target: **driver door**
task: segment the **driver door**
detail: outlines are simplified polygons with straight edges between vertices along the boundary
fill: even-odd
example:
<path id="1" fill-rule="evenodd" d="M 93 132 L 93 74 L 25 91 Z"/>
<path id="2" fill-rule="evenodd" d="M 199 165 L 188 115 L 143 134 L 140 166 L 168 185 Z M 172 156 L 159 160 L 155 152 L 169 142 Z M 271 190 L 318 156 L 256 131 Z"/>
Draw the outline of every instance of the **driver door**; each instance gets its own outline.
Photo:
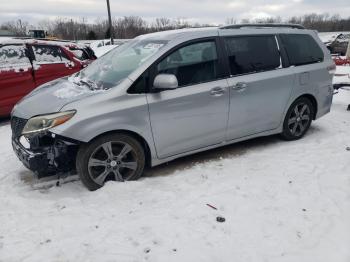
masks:
<path id="1" fill-rule="evenodd" d="M 214 39 L 188 44 L 180 47 L 163 58 L 154 68 L 155 75 L 162 74 L 172 74 L 176 76 L 178 80 L 179 87 L 174 90 L 167 90 L 160 92 L 152 92 L 147 94 L 152 131 L 157 152 L 159 158 L 164 158 L 195 150 L 220 143 L 224 141 L 229 109 L 229 96 L 228 87 L 217 46 L 218 42 Z"/>

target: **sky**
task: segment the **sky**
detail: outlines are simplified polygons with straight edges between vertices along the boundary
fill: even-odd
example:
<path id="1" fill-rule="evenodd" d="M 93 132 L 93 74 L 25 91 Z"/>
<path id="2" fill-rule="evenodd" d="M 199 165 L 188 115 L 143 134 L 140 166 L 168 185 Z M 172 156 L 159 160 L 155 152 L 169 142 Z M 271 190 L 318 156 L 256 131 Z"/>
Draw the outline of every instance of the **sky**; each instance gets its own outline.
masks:
<path id="1" fill-rule="evenodd" d="M 221 24 L 225 23 L 226 19 L 232 17 L 238 21 L 244 18 L 253 19 L 280 16 L 283 18 L 288 18 L 294 16 L 302 15 L 306 13 L 329 13 L 330 15 L 337 14 L 346 18 L 350 16 L 350 4 L 349 0 L 253 0 L 246 1 L 240 0 L 128 0 L 110 0 L 112 15 L 118 17 L 133 15 L 139 16 L 147 20 L 151 20 L 157 17 L 178 18 L 185 18 L 189 21 L 194 23 Z M 45 19 L 53 19 L 57 17 L 78 19 L 83 17 L 90 22 L 94 21 L 98 18 L 106 18 L 106 0 L 0 0 L 0 22 L 20 19 L 34 24 L 39 21 Z"/>

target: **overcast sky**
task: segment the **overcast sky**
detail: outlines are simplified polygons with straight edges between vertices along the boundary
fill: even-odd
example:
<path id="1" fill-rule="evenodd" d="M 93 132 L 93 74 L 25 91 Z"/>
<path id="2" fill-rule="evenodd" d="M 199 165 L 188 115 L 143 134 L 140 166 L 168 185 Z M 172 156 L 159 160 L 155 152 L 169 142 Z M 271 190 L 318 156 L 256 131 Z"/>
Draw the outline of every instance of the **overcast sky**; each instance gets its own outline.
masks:
<path id="1" fill-rule="evenodd" d="M 186 18 L 190 21 L 195 22 L 215 24 L 221 24 L 225 22 L 226 18 L 233 17 L 239 21 L 243 18 L 248 18 L 252 19 L 273 16 L 279 16 L 286 18 L 296 15 L 301 15 L 307 13 L 321 13 L 338 14 L 343 17 L 350 17 L 350 0 L 251 0 L 247 1 L 237 0 L 111 0 L 112 16 L 123 16 L 136 15 L 144 18 L 150 20 L 156 17 L 181 18 Z M 70 17 L 77 18 L 84 17 L 92 22 L 99 17 L 106 18 L 106 0 L 0 0 L 0 22 L 20 19 L 34 23 L 45 18 L 66 17 Z"/>

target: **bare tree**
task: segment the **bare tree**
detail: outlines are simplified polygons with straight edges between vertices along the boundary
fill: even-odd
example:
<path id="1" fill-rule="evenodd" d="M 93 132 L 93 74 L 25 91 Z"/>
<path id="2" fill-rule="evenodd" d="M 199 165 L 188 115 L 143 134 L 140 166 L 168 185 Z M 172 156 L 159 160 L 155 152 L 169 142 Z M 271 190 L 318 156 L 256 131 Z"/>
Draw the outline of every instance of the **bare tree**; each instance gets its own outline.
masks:
<path id="1" fill-rule="evenodd" d="M 45 30 L 51 35 L 64 39 L 76 40 L 77 39 L 95 38 L 100 39 L 105 38 L 107 30 L 109 27 L 106 19 L 97 19 L 92 23 L 87 23 L 86 18 L 72 19 L 58 17 L 52 20 L 47 19 L 39 22 L 34 26 L 25 21 L 19 20 L 5 22 L 0 25 L 0 29 L 8 30 L 19 36 L 25 36 L 30 28 L 36 28 Z M 117 38 L 133 38 L 141 34 L 166 30 L 190 27 L 203 27 L 208 25 L 196 23 L 189 23 L 187 19 L 182 17 L 171 19 L 163 17 L 156 18 L 153 22 L 148 22 L 140 17 L 136 16 L 124 16 L 126 17 L 113 18 L 112 25 L 113 35 Z M 321 31 L 350 31 L 350 17 L 346 19 L 342 18 L 338 15 L 320 14 L 313 13 L 300 16 L 295 16 L 288 19 L 282 19 L 280 16 L 261 19 L 242 19 L 240 23 L 280 23 L 284 22 L 302 24 L 307 28 Z M 238 20 L 234 17 L 226 18 L 225 24 L 235 24 Z"/>
<path id="2" fill-rule="evenodd" d="M 29 23 L 21 20 L 22 19 L 17 19 L 19 20 L 5 22 L 1 24 L 0 29 L 7 30 L 13 33 L 17 36 L 25 36 L 27 35 L 27 31 L 29 27 Z"/>

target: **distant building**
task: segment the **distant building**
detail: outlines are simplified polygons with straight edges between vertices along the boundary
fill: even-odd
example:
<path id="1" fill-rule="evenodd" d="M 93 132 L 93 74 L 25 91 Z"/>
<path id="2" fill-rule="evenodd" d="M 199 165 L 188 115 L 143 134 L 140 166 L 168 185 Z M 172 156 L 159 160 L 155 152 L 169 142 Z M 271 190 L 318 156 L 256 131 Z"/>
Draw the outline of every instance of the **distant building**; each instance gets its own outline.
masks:
<path id="1" fill-rule="evenodd" d="M 29 33 L 30 37 L 38 39 L 42 38 L 40 39 L 42 39 L 46 38 L 46 34 L 44 30 L 29 30 Z"/>
<path id="2" fill-rule="evenodd" d="M 0 37 L 14 37 L 15 35 L 14 33 L 8 30 L 1 30 L 0 28 Z"/>

